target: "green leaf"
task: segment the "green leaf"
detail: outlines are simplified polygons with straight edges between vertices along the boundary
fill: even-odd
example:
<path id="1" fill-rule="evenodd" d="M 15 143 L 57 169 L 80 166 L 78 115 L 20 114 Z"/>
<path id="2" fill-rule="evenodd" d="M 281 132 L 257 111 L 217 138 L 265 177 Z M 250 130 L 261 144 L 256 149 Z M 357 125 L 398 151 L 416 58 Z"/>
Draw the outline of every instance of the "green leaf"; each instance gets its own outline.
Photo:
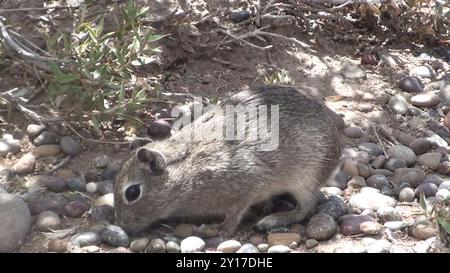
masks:
<path id="1" fill-rule="evenodd" d="M 65 74 L 61 73 L 61 74 L 56 75 L 56 79 L 59 83 L 64 84 L 66 84 L 74 81 L 79 80 L 79 76 L 78 75 L 70 74 Z"/>
<path id="2" fill-rule="evenodd" d="M 100 130 L 99 126 L 100 127 L 99 123 L 96 117 L 95 117 L 92 113 L 91 118 L 94 128 L 98 131 Z"/>
<path id="3" fill-rule="evenodd" d="M 450 223 L 445 220 L 444 218 L 440 217 L 437 218 L 439 224 L 441 225 L 448 234 L 450 234 Z"/>
<path id="4" fill-rule="evenodd" d="M 427 212 L 427 206 L 425 198 L 423 191 L 421 194 L 420 192 L 420 205 L 425 212 Z"/>
<path id="5" fill-rule="evenodd" d="M 155 34 L 147 34 L 145 38 L 146 41 L 152 43 L 150 42 L 155 42 L 161 39 L 170 35 L 170 34 L 161 35 Z"/>
<path id="6" fill-rule="evenodd" d="M 119 105 L 122 105 L 124 101 L 125 93 L 124 80 L 122 80 L 121 83 L 119 91 Z"/>

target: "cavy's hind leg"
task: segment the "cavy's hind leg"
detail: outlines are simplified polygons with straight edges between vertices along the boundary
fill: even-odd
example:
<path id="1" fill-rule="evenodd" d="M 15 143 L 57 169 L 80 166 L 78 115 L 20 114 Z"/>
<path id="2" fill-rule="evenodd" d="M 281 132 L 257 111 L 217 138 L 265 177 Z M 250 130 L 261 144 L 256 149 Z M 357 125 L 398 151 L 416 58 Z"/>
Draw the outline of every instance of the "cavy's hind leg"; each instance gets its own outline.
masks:
<path id="1" fill-rule="evenodd" d="M 272 229 L 276 227 L 287 226 L 293 223 L 299 222 L 303 220 L 311 211 L 315 207 L 316 201 L 315 203 L 315 198 L 316 198 L 314 194 L 310 194 L 309 196 L 302 196 L 301 199 L 297 197 L 297 206 L 294 210 L 281 212 L 272 214 L 265 217 L 257 222 L 256 226 L 257 230 L 264 231 Z"/>
<path id="2" fill-rule="evenodd" d="M 228 234 L 226 235 L 231 235 L 235 232 L 241 221 L 243 216 L 247 210 L 247 208 L 243 208 L 245 209 L 233 209 L 228 212 L 226 216 L 224 221 L 220 224 L 220 230 L 225 232 Z"/>

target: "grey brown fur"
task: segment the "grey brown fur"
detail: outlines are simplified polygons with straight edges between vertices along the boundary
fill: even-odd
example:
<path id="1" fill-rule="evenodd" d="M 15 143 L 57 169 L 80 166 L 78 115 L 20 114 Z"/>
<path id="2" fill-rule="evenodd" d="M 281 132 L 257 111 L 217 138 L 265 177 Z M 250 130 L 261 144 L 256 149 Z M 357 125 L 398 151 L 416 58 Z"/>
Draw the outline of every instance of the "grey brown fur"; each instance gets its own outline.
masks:
<path id="1" fill-rule="evenodd" d="M 117 224 L 131 232 L 136 232 L 163 218 L 174 217 L 197 217 L 213 215 L 226 216 L 221 226 L 228 233 L 234 232 L 240 222 L 242 217 L 251 205 L 268 199 L 276 194 L 289 193 L 297 200 L 297 208 L 292 211 L 276 213 L 265 217 L 256 224 L 259 229 L 268 229 L 301 221 L 314 207 L 316 195 L 320 186 L 324 184 L 338 164 L 340 156 L 340 148 L 338 131 L 329 111 L 325 106 L 293 88 L 277 86 L 265 86 L 240 92 L 224 103 L 251 105 L 279 105 L 279 148 L 272 151 L 261 151 L 257 149 L 260 140 L 228 141 L 224 140 L 212 141 L 204 137 L 190 143 L 183 140 L 183 136 L 187 133 L 186 127 L 168 139 L 150 143 L 134 151 L 132 155 L 124 164 L 116 180 L 114 193 Z M 212 110 L 193 122 L 192 126 L 199 126 L 197 130 L 207 133 L 215 122 L 222 122 L 224 118 L 223 112 Z M 142 195 L 138 200 L 129 204 L 125 200 L 124 190 L 133 184 L 140 184 Z M 251 119 L 250 126 L 257 126 L 257 122 Z"/>

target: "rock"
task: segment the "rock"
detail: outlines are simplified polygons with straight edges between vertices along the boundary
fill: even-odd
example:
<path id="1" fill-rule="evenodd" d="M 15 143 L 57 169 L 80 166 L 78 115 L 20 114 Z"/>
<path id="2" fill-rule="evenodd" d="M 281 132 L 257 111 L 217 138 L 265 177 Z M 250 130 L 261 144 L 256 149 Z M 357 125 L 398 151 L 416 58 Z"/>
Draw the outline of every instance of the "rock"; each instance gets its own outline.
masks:
<path id="1" fill-rule="evenodd" d="M 431 145 L 429 141 L 425 138 L 417 138 L 410 143 L 409 146 L 417 156 L 423 154 L 427 152 L 431 149 Z"/>
<path id="2" fill-rule="evenodd" d="M 50 239 L 48 243 L 48 251 L 51 252 L 62 253 L 67 251 L 68 242 L 64 240 L 58 239 Z"/>
<path id="3" fill-rule="evenodd" d="M 11 170 L 19 174 L 25 174 L 29 173 L 33 171 L 36 165 L 36 158 L 30 153 L 24 155 L 12 166 Z"/>
<path id="4" fill-rule="evenodd" d="M 71 137 L 69 136 L 65 136 L 60 139 L 60 147 L 64 154 L 72 156 L 76 156 L 81 153 L 81 148 L 80 144 Z"/>
<path id="5" fill-rule="evenodd" d="M 424 111 L 419 108 L 412 106 L 409 109 L 409 114 L 414 117 L 418 117 L 426 115 L 424 113 Z M 405 145 L 407 144 L 403 143 L 401 143 Z"/>
<path id="6" fill-rule="evenodd" d="M 59 139 L 57 135 L 51 132 L 45 131 L 44 131 L 41 133 L 33 140 L 33 144 L 36 146 L 46 145 L 53 144 L 59 144 Z"/>
<path id="7" fill-rule="evenodd" d="M 444 161 L 442 162 L 441 162 L 437 170 L 437 172 L 443 175 L 449 175 L 450 173 L 450 162 L 448 161 Z"/>
<path id="8" fill-rule="evenodd" d="M 63 215 L 67 202 L 64 198 L 49 197 L 45 198 L 32 200 L 28 203 L 28 207 L 32 215 L 36 215 L 48 210 L 52 211 L 60 216 Z"/>
<path id="9" fill-rule="evenodd" d="M 205 242 L 200 238 L 194 236 L 190 236 L 181 241 L 180 249 L 182 253 L 189 253 L 200 252 L 204 251 L 205 247 Z"/>
<path id="10" fill-rule="evenodd" d="M 235 240 L 228 240 L 220 244 L 219 245 L 217 248 L 218 251 L 225 253 L 234 253 L 242 247 L 240 246 L 242 246 L 240 242 Z"/>
<path id="11" fill-rule="evenodd" d="M 358 165 L 357 161 L 356 161 L 349 159 L 345 159 L 343 164 L 342 171 L 346 173 L 347 175 L 351 176 L 355 176 L 359 174 L 358 172 L 357 163 Z"/>
<path id="12" fill-rule="evenodd" d="M 46 127 L 43 125 L 33 124 L 29 124 L 26 129 L 27 133 L 30 137 L 34 137 L 39 135 L 40 134 L 44 131 Z"/>
<path id="13" fill-rule="evenodd" d="M 407 167 L 407 163 L 404 160 L 396 158 L 391 158 L 385 163 L 384 168 L 386 169 L 393 172 L 397 169 L 400 168 L 405 168 Z"/>
<path id="14" fill-rule="evenodd" d="M 374 211 L 370 209 L 367 209 L 363 210 L 360 214 L 360 215 L 364 215 L 369 216 L 373 218 L 377 217 L 376 216 Z"/>
<path id="15" fill-rule="evenodd" d="M 357 166 L 358 168 L 358 172 L 360 177 L 364 178 L 368 178 L 371 174 L 371 169 L 368 165 L 359 163 Z"/>
<path id="16" fill-rule="evenodd" d="M 284 245 L 289 246 L 292 242 L 299 243 L 301 238 L 299 234 L 295 233 L 269 233 L 267 237 L 267 241 L 269 245 L 269 246 L 280 245 Z"/>
<path id="17" fill-rule="evenodd" d="M 66 181 L 64 178 L 57 176 L 53 176 L 55 177 L 50 177 L 45 183 L 45 185 L 48 191 L 58 193 L 62 192 L 66 190 Z"/>
<path id="18" fill-rule="evenodd" d="M 103 180 L 98 183 L 97 188 L 100 194 L 105 195 L 111 193 L 113 193 L 113 181 L 111 180 Z"/>
<path id="19" fill-rule="evenodd" d="M 221 244 L 221 243 L 225 241 L 226 240 L 222 237 L 216 236 L 218 237 L 213 237 L 205 239 L 205 243 L 207 248 L 212 248 L 217 249 L 217 246 Z"/>
<path id="20" fill-rule="evenodd" d="M 71 243 L 76 246 L 83 247 L 88 246 L 99 245 L 101 242 L 101 237 L 98 233 L 90 231 L 86 232 L 83 232 L 78 234 L 74 237 L 71 239 Z"/>
<path id="21" fill-rule="evenodd" d="M 91 194 L 95 193 L 97 190 L 97 184 L 94 182 L 89 182 L 91 183 L 87 183 L 86 186 L 86 191 Z"/>
<path id="22" fill-rule="evenodd" d="M 110 223 L 114 222 L 114 208 L 109 205 L 104 205 L 100 206 L 97 206 L 92 208 L 89 215 L 91 220 L 94 221 L 101 222 L 106 221 Z"/>
<path id="23" fill-rule="evenodd" d="M 334 219 L 336 219 L 345 214 L 347 210 L 347 206 L 346 205 L 341 198 L 338 198 L 334 197 L 336 198 L 331 198 L 326 202 L 317 207 L 317 212 L 320 213 L 324 213 L 329 215 Z"/>
<path id="24" fill-rule="evenodd" d="M 441 100 L 442 103 L 450 102 L 450 74 L 446 74 L 448 75 L 445 75 L 442 81 L 439 92 L 439 96 Z"/>
<path id="25" fill-rule="evenodd" d="M 369 155 L 374 156 L 379 156 L 384 154 L 383 149 L 378 145 L 373 143 L 367 142 L 363 142 L 358 145 L 358 150 L 367 152 Z"/>
<path id="26" fill-rule="evenodd" d="M 386 157 L 384 155 L 380 155 L 378 156 L 374 159 L 372 163 L 372 167 L 376 169 L 379 169 L 383 167 L 386 161 Z"/>
<path id="27" fill-rule="evenodd" d="M 383 53 L 379 54 L 381 62 L 387 66 L 392 67 L 394 67 L 400 65 L 401 61 L 399 58 L 388 53 Z"/>
<path id="28" fill-rule="evenodd" d="M 385 240 L 378 240 L 372 244 L 368 246 L 366 252 L 369 253 L 388 253 L 392 245 L 391 243 Z"/>
<path id="29" fill-rule="evenodd" d="M 405 223 L 401 221 L 387 221 L 389 222 L 385 222 L 383 226 L 386 228 L 387 228 L 392 231 L 396 231 L 401 230 L 407 227 L 408 225 L 408 223 Z"/>
<path id="30" fill-rule="evenodd" d="M 380 193 L 375 189 L 366 187 L 366 188 L 361 189 L 361 192 L 354 195 L 350 198 L 349 202 L 349 206 L 358 208 L 362 210 L 366 209 L 370 209 L 376 212 L 380 207 L 389 206 L 393 207 L 396 205 L 396 201 L 392 198 L 384 195 Z"/>
<path id="31" fill-rule="evenodd" d="M 381 207 L 377 210 L 377 214 L 380 220 L 384 223 L 384 222 L 397 221 L 401 221 L 402 219 L 401 215 L 400 214 L 396 209 L 392 207 L 387 206 L 385 207 Z"/>
<path id="32" fill-rule="evenodd" d="M 107 168 L 102 172 L 101 176 L 101 180 L 114 180 L 118 172 L 119 171 L 115 169 L 111 169 Z"/>
<path id="33" fill-rule="evenodd" d="M 240 248 L 235 252 L 238 253 L 259 253 L 259 251 L 254 245 L 250 244 L 245 244 L 240 247 L 242 248 Z"/>
<path id="34" fill-rule="evenodd" d="M 381 93 L 383 94 L 379 97 L 378 98 L 377 103 L 381 105 L 386 105 L 390 99 L 391 97 L 392 96 L 388 93 Z"/>
<path id="35" fill-rule="evenodd" d="M 368 53 L 361 56 L 361 64 L 372 65 L 377 65 L 379 63 L 379 59 L 377 54 L 372 54 Z"/>
<path id="36" fill-rule="evenodd" d="M 361 137 L 363 133 L 361 129 L 358 127 L 347 127 L 342 131 L 343 135 L 344 135 L 349 138 L 356 139 L 360 138 Z"/>
<path id="37" fill-rule="evenodd" d="M 160 119 L 159 120 L 151 121 L 147 127 L 147 134 L 151 137 L 157 139 L 164 138 L 169 136 L 171 132 L 171 126 L 167 121 Z"/>
<path id="38" fill-rule="evenodd" d="M 180 247 L 177 242 L 172 241 L 170 241 L 166 243 L 166 252 L 169 253 L 179 253 L 180 251 Z"/>
<path id="39" fill-rule="evenodd" d="M 446 189 L 450 191 L 450 180 L 445 180 L 447 181 L 443 181 L 439 186 L 439 190 L 444 189 Z"/>
<path id="40" fill-rule="evenodd" d="M 360 224 L 360 229 L 363 234 L 371 235 L 375 235 L 380 234 L 383 228 L 383 226 L 378 223 L 374 221 L 367 221 L 369 222 L 364 222 Z"/>
<path id="41" fill-rule="evenodd" d="M 424 183 L 420 185 L 415 189 L 415 196 L 418 198 L 420 198 L 420 194 L 422 194 L 423 193 L 426 198 L 429 197 L 435 196 L 438 190 L 438 186 L 432 183 Z"/>
<path id="42" fill-rule="evenodd" d="M 15 154 L 19 152 L 20 150 L 20 141 L 14 138 L 12 135 L 8 134 L 4 134 L 2 138 L 1 140 L 0 138 L 0 157 L 5 157 L 8 153 Z"/>
<path id="43" fill-rule="evenodd" d="M 412 187 L 416 187 L 424 180 L 426 176 L 424 171 L 420 169 L 410 168 L 401 168 L 396 170 L 395 169 L 394 175 L 392 179 L 392 181 L 398 184 L 401 182 L 409 183 Z"/>
<path id="44" fill-rule="evenodd" d="M 128 236 L 123 229 L 117 226 L 113 225 L 108 225 L 101 231 L 101 235 L 102 241 L 109 245 L 118 247 L 121 246 L 127 246 L 129 242 Z"/>
<path id="45" fill-rule="evenodd" d="M 366 79 L 367 77 L 365 71 L 354 65 L 346 62 L 340 71 L 340 74 L 344 77 L 348 79 L 355 80 Z"/>
<path id="46" fill-rule="evenodd" d="M 141 239 L 137 239 L 131 242 L 130 246 L 130 250 L 133 252 L 137 253 L 145 251 L 149 243 L 149 239 L 145 238 L 139 238 Z"/>
<path id="47" fill-rule="evenodd" d="M 290 253 L 291 251 L 291 250 L 288 246 L 280 245 L 275 245 L 277 246 L 273 246 L 269 248 L 268 247 L 267 253 Z M 259 251 L 262 252 L 264 251 Z"/>
<path id="48" fill-rule="evenodd" d="M 55 213 L 51 211 L 43 211 L 43 212 L 39 214 L 36 220 L 35 224 L 37 229 L 41 231 L 48 231 L 58 229 L 61 223 L 59 216 Z"/>
<path id="49" fill-rule="evenodd" d="M 381 194 L 388 196 L 393 197 L 395 194 L 392 188 L 390 187 L 392 186 L 384 186 L 384 187 L 380 189 Z"/>
<path id="50" fill-rule="evenodd" d="M 86 181 L 83 175 L 77 175 L 77 176 L 67 179 L 67 188 L 72 191 L 77 191 L 84 192 L 86 189 Z"/>
<path id="51" fill-rule="evenodd" d="M 431 247 L 436 241 L 436 237 L 431 237 L 431 238 L 424 240 L 426 241 L 421 241 L 416 244 L 413 248 L 414 252 L 417 253 L 427 253 L 428 251 Z"/>
<path id="52" fill-rule="evenodd" d="M 151 240 L 147 248 L 146 248 L 145 252 L 150 253 L 165 253 L 166 251 L 166 246 L 165 242 L 161 239 L 154 239 L 152 240 Z"/>
<path id="53" fill-rule="evenodd" d="M 116 247 L 118 248 L 114 248 L 107 251 L 104 253 L 130 253 L 132 252 L 128 249 L 124 247 Z"/>
<path id="54" fill-rule="evenodd" d="M 404 188 L 400 191 L 399 196 L 399 201 L 402 202 L 413 202 L 415 199 L 415 191 L 411 188 Z"/>
<path id="55" fill-rule="evenodd" d="M 389 100 L 388 105 L 389 107 L 394 113 L 402 115 L 406 115 L 408 112 L 408 104 L 406 100 L 402 96 L 397 94 L 397 95 L 392 96 Z"/>
<path id="56" fill-rule="evenodd" d="M 327 214 L 323 213 L 318 213 L 312 217 L 309 221 L 306 229 L 306 233 L 309 238 L 321 241 L 330 239 L 337 231 L 337 227 L 335 222 L 332 217 Z"/>
<path id="57" fill-rule="evenodd" d="M 330 196 L 342 196 L 342 190 L 336 187 L 322 187 L 321 190 L 325 195 Z"/>
<path id="58" fill-rule="evenodd" d="M 93 206 L 99 207 L 100 206 L 107 205 L 111 207 L 114 207 L 114 197 L 113 193 L 109 193 L 109 194 L 104 195 L 95 200 Z"/>
<path id="59" fill-rule="evenodd" d="M 194 234 L 197 227 L 195 225 L 189 224 L 180 224 L 176 226 L 174 230 L 174 235 L 177 237 L 182 238 L 186 238 L 191 236 Z"/>
<path id="60" fill-rule="evenodd" d="M 413 165 L 416 161 L 416 156 L 412 150 L 408 147 L 401 145 L 398 144 L 391 147 L 387 152 L 388 155 L 392 158 L 398 158 L 404 160 L 407 164 L 409 166 Z"/>
<path id="61" fill-rule="evenodd" d="M 260 253 L 266 253 L 270 247 L 268 244 L 264 243 L 257 245 L 257 248 Z"/>
<path id="62" fill-rule="evenodd" d="M 398 87 L 403 91 L 410 93 L 421 93 L 423 90 L 423 85 L 419 78 L 412 76 L 408 76 L 403 78 L 398 82 Z"/>
<path id="63" fill-rule="evenodd" d="M 15 195 L 7 193 L 0 193 L 0 252 L 7 252 L 16 251 L 23 244 L 31 225 L 31 218 L 29 210 L 24 201 L 19 197 Z"/>
<path id="64" fill-rule="evenodd" d="M 59 145 L 43 145 L 36 147 L 32 152 L 33 155 L 38 158 L 41 157 L 45 157 L 56 156 L 60 154 L 61 153 L 61 149 Z"/>
<path id="65" fill-rule="evenodd" d="M 395 133 L 395 136 L 401 144 L 402 144 L 409 147 L 410 143 L 414 140 L 414 137 L 401 131 L 397 130 Z"/>
<path id="66" fill-rule="evenodd" d="M 419 224 L 411 226 L 410 231 L 411 236 L 412 236 L 417 239 L 421 240 L 425 240 L 435 236 L 437 235 L 437 231 L 432 225 L 423 223 L 419 223 Z"/>
<path id="67" fill-rule="evenodd" d="M 376 174 L 369 177 L 366 182 L 367 186 L 377 189 L 381 190 L 384 187 L 389 185 L 389 181 L 386 176 L 380 174 Z"/>
<path id="68" fill-rule="evenodd" d="M 83 247 L 82 250 L 83 252 L 88 253 L 93 253 L 98 252 L 100 251 L 100 247 L 96 246 L 86 246 L 88 247 Z"/>
<path id="69" fill-rule="evenodd" d="M 216 225 L 202 225 L 198 227 L 195 232 L 196 236 L 200 237 L 201 238 L 208 238 L 217 236 L 219 231 Z M 191 234 L 190 235 L 183 237 L 183 238 L 193 235 Z"/>
<path id="70" fill-rule="evenodd" d="M 419 57 L 421 60 L 426 61 L 431 61 L 432 59 L 432 57 L 428 54 L 424 52 L 420 54 Z"/>
<path id="71" fill-rule="evenodd" d="M 366 183 L 365 179 L 359 176 L 353 176 L 351 180 L 347 183 L 347 186 L 356 189 L 362 188 L 366 186 L 367 186 Z"/>
<path id="72" fill-rule="evenodd" d="M 419 94 L 412 97 L 411 100 L 411 104 L 418 107 L 431 107 L 436 106 L 439 102 L 440 100 L 438 94 L 437 94 L 433 92 L 427 92 L 425 93 Z"/>
<path id="73" fill-rule="evenodd" d="M 419 164 L 420 164 L 427 167 L 432 170 L 436 170 L 439 167 L 441 160 L 442 157 L 440 153 L 434 152 L 429 152 L 431 153 L 426 153 L 419 156 L 417 160 Z"/>
<path id="74" fill-rule="evenodd" d="M 229 15 L 229 19 L 235 23 L 239 23 L 246 20 L 250 18 L 250 12 L 246 10 L 242 10 L 242 11 L 231 12 Z"/>
<path id="75" fill-rule="evenodd" d="M 410 72 L 412 75 L 417 76 L 424 78 L 432 79 L 432 80 L 436 78 L 436 73 L 432 67 L 430 66 L 425 65 L 421 65 L 413 68 Z"/>
<path id="76" fill-rule="evenodd" d="M 312 248 L 318 245 L 320 243 L 317 240 L 313 239 L 308 239 L 307 241 L 306 239 L 305 245 L 308 249 Z"/>
<path id="77" fill-rule="evenodd" d="M 65 215 L 72 218 L 76 218 L 80 217 L 86 212 L 90 209 L 90 207 L 89 203 L 83 200 L 76 200 L 68 203 L 65 207 Z"/>
<path id="78" fill-rule="evenodd" d="M 439 200 L 443 200 L 450 199 L 450 191 L 446 189 L 439 189 L 436 194 L 436 198 Z"/>
<path id="79" fill-rule="evenodd" d="M 362 224 L 366 222 L 376 223 L 376 221 L 371 217 L 367 215 L 362 215 L 348 214 L 339 218 L 338 222 L 339 228 L 340 233 L 347 236 L 358 234 L 362 234 L 361 225 Z M 370 226 L 368 226 L 369 228 L 370 230 Z"/>
<path id="80" fill-rule="evenodd" d="M 432 183 L 436 185 L 437 186 L 438 186 L 444 181 L 440 176 L 433 174 L 431 174 L 426 176 L 422 183 Z"/>
<path id="81" fill-rule="evenodd" d="M 101 155 L 103 156 L 99 156 L 95 157 L 95 163 L 97 168 L 99 168 L 103 169 L 107 167 L 110 161 L 110 159 L 105 155 Z"/>

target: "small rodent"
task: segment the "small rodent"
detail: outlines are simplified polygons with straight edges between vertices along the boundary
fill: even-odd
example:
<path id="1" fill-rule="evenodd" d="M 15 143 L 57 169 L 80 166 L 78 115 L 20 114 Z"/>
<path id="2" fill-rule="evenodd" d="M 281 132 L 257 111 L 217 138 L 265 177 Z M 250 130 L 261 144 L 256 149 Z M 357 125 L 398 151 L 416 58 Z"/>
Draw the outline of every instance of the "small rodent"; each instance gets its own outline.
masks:
<path id="1" fill-rule="evenodd" d="M 140 145 L 134 145 L 131 156 L 123 165 L 116 179 L 114 190 L 116 224 L 122 227 L 129 232 L 138 232 L 159 220 L 172 217 L 193 218 L 205 216 L 222 216 L 225 220 L 220 224 L 222 229 L 230 234 L 234 232 L 241 221 L 242 217 L 251 206 L 278 194 L 288 193 L 297 200 L 297 208 L 291 211 L 281 212 L 266 216 L 255 224 L 257 228 L 265 230 L 301 221 L 315 206 L 315 200 L 321 186 L 325 183 L 338 165 L 340 156 L 339 134 L 332 117 L 335 113 L 303 92 L 290 87 L 278 86 L 264 86 L 257 88 L 251 88 L 240 92 L 221 104 L 219 108 L 208 111 L 192 123 L 184 127 L 167 139 L 148 143 L 142 140 Z M 227 105 L 242 106 L 248 109 L 262 105 L 267 105 L 267 120 L 261 119 L 264 115 L 260 112 L 256 115 L 245 115 L 246 126 L 242 127 L 248 134 L 260 129 L 277 112 L 270 107 L 278 104 L 278 142 L 274 149 L 260 149 L 268 143 L 267 139 L 246 137 L 240 140 L 231 140 L 225 137 L 214 137 L 214 129 L 224 125 L 227 115 L 222 111 Z M 230 126 L 237 130 L 240 123 L 235 121 Z M 197 137 L 191 139 L 192 131 Z M 271 129 L 273 119 L 267 127 Z"/>

